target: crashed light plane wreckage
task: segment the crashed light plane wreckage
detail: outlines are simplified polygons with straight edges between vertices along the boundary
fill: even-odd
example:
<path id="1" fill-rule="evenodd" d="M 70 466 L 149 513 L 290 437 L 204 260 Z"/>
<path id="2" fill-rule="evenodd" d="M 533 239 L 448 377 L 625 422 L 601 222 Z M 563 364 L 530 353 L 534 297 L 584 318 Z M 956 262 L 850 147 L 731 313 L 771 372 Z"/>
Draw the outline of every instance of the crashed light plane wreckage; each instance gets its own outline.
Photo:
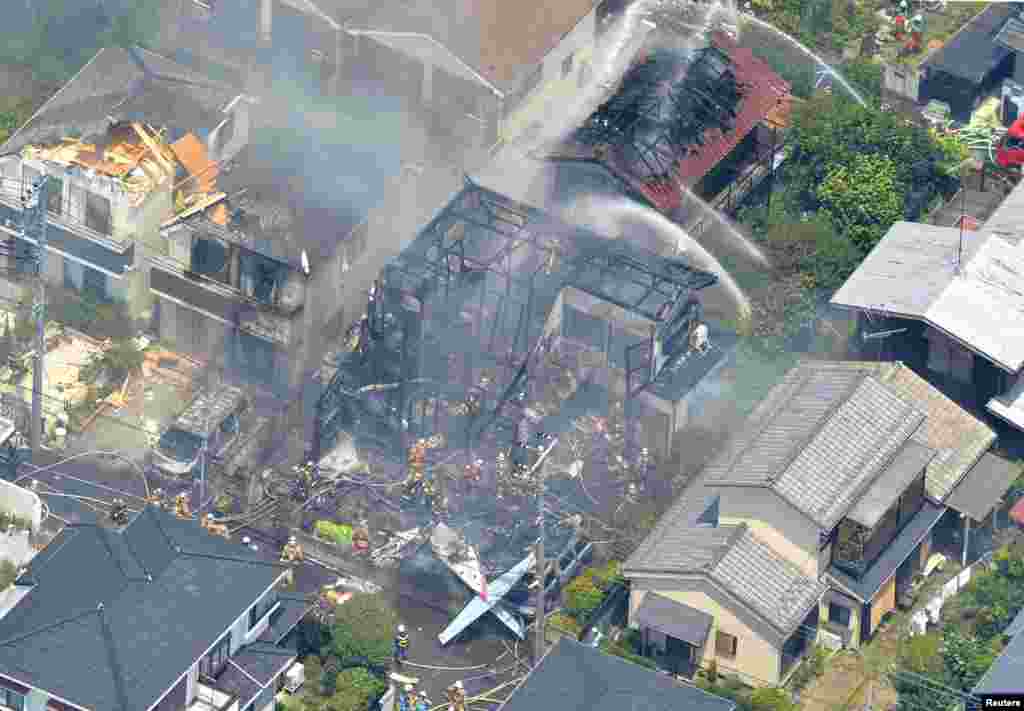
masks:
<path id="1" fill-rule="evenodd" d="M 521 617 L 501 600 L 529 571 L 535 561 L 533 552 L 494 581 L 473 590 L 478 594 L 439 635 L 440 644 L 445 645 L 487 612 L 491 612 L 499 619 L 520 639 L 525 639 L 525 626 Z M 460 576 L 465 583 L 467 580 Z M 481 574 L 480 581 L 484 580 Z"/>

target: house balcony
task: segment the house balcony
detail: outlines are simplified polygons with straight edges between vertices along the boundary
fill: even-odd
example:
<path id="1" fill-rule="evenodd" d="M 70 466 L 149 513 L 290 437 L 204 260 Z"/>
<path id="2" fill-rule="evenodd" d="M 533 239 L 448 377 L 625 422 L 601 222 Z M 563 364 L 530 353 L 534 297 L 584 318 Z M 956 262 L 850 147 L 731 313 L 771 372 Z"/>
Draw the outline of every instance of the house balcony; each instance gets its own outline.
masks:
<path id="1" fill-rule="evenodd" d="M 119 276 L 127 272 L 134 262 L 134 243 L 120 241 L 96 231 L 66 215 L 47 211 L 47 239 L 49 251 L 95 267 Z M 6 237 L 19 236 L 22 208 L 19 191 L 14 191 L 0 186 L 0 234 Z"/>
<path id="2" fill-rule="evenodd" d="M 239 711 L 239 699 L 236 695 L 220 690 L 209 684 L 197 680 L 196 687 L 196 696 L 188 706 L 186 711 Z"/>
<path id="3" fill-rule="evenodd" d="M 291 345 L 293 319 L 287 315 L 275 312 L 266 303 L 246 296 L 240 291 L 209 277 L 182 269 L 179 263 L 164 257 L 154 256 L 150 258 L 152 266 L 150 281 L 151 290 L 160 296 L 262 339 L 284 346 Z"/>

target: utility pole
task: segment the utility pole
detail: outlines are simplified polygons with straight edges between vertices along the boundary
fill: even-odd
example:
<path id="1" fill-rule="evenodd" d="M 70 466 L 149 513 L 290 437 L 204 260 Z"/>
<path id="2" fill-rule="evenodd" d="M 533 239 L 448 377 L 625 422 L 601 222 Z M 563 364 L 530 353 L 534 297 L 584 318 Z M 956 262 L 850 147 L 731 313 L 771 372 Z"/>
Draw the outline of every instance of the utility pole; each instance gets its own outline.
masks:
<path id="1" fill-rule="evenodd" d="M 537 472 L 538 480 L 538 501 L 539 535 L 536 547 L 536 579 L 538 583 L 536 610 L 534 665 L 538 664 L 543 656 L 544 652 L 546 605 L 546 580 L 545 533 L 544 529 L 545 513 L 546 478 L 541 468 L 546 459 L 558 442 L 557 436 L 541 453 L 531 469 L 530 476 Z"/>
<path id="2" fill-rule="evenodd" d="M 33 388 L 31 409 L 30 444 L 34 461 L 39 457 L 42 435 L 42 407 L 44 362 L 46 349 L 45 338 L 45 282 L 47 250 L 46 227 L 46 210 L 48 202 L 49 177 L 43 174 L 32 187 L 23 194 L 22 227 L 22 237 L 35 242 L 36 248 L 34 260 L 36 269 L 35 292 L 32 314 L 36 322 L 36 340 L 33 364 Z"/>

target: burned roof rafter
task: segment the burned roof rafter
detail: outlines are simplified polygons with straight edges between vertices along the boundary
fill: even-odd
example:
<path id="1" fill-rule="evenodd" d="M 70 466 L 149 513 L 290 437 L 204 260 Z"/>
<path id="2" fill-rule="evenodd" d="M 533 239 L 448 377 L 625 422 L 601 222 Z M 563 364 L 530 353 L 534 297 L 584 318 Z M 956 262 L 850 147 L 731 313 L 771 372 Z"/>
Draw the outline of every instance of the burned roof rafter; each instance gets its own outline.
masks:
<path id="1" fill-rule="evenodd" d="M 609 145 L 620 151 L 631 165 L 628 169 L 645 179 L 664 180 L 670 178 L 677 162 L 704 142 L 705 133 L 714 128 L 725 133 L 732 129 L 745 88 L 737 80 L 729 54 L 717 47 L 710 45 L 696 50 L 654 49 L 627 71 L 616 93 L 596 110 L 575 133 L 576 140 L 588 145 Z"/>

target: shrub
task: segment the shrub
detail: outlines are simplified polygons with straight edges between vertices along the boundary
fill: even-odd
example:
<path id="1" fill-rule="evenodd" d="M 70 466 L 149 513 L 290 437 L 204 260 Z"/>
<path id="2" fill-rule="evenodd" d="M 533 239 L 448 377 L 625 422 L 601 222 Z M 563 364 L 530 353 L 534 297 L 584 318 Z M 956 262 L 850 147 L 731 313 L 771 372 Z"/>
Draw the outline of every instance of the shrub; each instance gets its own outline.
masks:
<path id="1" fill-rule="evenodd" d="M 750 697 L 750 702 L 751 706 L 754 711 L 795 711 L 796 707 L 791 697 L 784 689 L 773 687 L 763 687 L 754 691 Z"/>
<path id="2" fill-rule="evenodd" d="M 4 590 L 12 584 L 17 577 L 17 569 L 14 563 L 9 560 L 5 559 L 0 562 L 0 590 Z"/>
<path id="3" fill-rule="evenodd" d="M 344 604 L 337 607 L 330 633 L 331 641 L 331 651 L 347 666 L 353 663 L 369 666 L 383 665 L 391 657 L 394 632 L 398 623 L 398 618 L 395 612 L 380 594 L 357 593 Z"/>
<path id="4" fill-rule="evenodd" d="M 828 653 L 822 646 L 816 645 L 811 654 L 806 657 L 790 678 L 790 687 L 795 691 L 799 691 L 806 687 L 812 680 L 820 676 L 824 672 L 826 662 L 828 658 Z"/>
<path id="5" fill-rule="evenodd" d="M 325 520 L 320 520 L 315 523 L 315 530 L 318 536 L 339 545 L 350 545 L 352 542 L 352 527 L 344 524 L 337 524 L 333 522 Z"/>
<path id="6" fill-rule="evenodd" d="M 584 620 L 599 606 L 604 598 L 605 590 L 595 582 L 593 574 L 588 570 L 571 581 L 565 588 L 565 600 L 567 610 L 578 620 Z"/>

